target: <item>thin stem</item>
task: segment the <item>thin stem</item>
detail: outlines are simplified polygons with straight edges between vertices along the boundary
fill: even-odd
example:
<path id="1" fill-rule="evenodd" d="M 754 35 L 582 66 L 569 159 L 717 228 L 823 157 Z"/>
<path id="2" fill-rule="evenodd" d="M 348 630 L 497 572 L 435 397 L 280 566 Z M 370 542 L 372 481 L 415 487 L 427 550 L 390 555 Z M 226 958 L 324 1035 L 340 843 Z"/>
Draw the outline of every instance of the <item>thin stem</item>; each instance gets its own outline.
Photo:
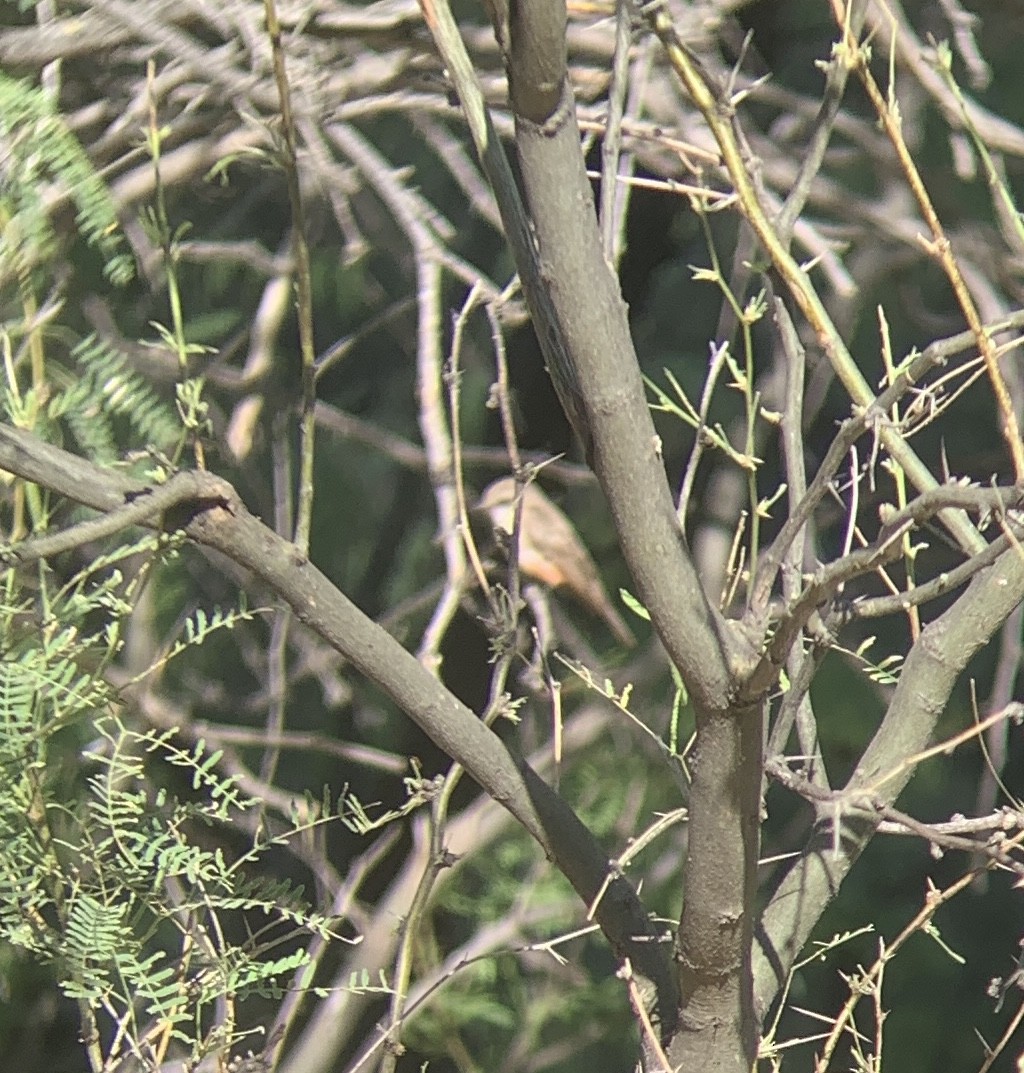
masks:
<path id="1" fill-rule="evenodd" d="M 311 269 L 309 252 L 306 240 L 306 223 L 299 176 L 296 131 L 280 25 L 274 0 L 264 0 L 265 11 L 281 112 L 283 143 L 283 160 L 293 224 L 293 247 L 296 277 L 296 291 L 301 367 L 302 400 L 299 426 L 300 448 L 298 502 L 293 542 L 301 554 L 308 556 L 314 493 L 314 484 L 316 379 Z"/>
<path id="2" fill-rule="evenodd" d="M 748 166 L 733 128 L 733 108 L 729 101 L 721 100 L 721 94 L 677 35 L 667 9 L 661 4 L 649 9 L 646 16 L 663 45 L 674 70 L 703 116 L 717 142 L 743 212 L 804 315 L 815 331 L 818 341 L 847 391 L 856 405 L 867 408 L 876 402 L 875 396 L 811 283 L 807 274 L 785 247 L 764 210 L 751 179 Z M 889 453 L 904 468 L 912 482 L 921 490 L 936 487 L 936 478 L 895 429 L 882 427 L 879 434 Z M 951 511 L 942 515 L 943 522 L 966 551 L 977 552 L 984 542 L 965 516 Z"/>
<path id="3" fill-rule="evenodd" d="M 846 15 L 847 11 L 841 0 L 834 0 L 834 10 L 844 34 L 845 62 L 854 68 L 872 103 L 888 138 L 892 144 L 911 190 L 932 235 L 932 242 L 920 242 L 938 260 L 950 283 L 954 294 L 970 330 L 974 335 L 989 376 L 1002 422 L 1002 432 L 1013 461 L 1015 476 L 1018 481 L 1024 480 L 1024 448 L 1012 399 L 1000 370 L 994 342 L 984 328 L 976 306 L 961 273 L 951 246 L 929 196 L 923 180 L 903 137 L 894 86 L 890 84 L 888 99 L 884 97 L 869 68 L 867 51 L 857 43 Z"/>

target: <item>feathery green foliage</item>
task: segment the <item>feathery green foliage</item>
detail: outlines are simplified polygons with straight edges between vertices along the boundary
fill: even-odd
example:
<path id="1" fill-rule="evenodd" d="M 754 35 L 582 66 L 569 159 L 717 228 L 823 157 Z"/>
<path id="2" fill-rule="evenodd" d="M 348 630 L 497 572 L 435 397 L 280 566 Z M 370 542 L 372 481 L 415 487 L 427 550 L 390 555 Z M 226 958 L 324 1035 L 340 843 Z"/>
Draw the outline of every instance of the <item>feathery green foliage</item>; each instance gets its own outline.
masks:
<path id="1" fill-rule="evenodd" d="M 48 406 L 48 417 L 66 421 L 80 446 L 93 460 L 110 463 L 118 458 L 118 444 L 123 449 L 126 442 L 154 451 L 170 453 L 182 436 L 181 424 L 170 401 L 160 397 L 154 389 L 128 367 L 125 357 L 104 341 L 89 336 L 77 343 L 71 354 L 72 364 L 64 388 L 54 395 Z M 124 431 L 118 430 L 117 421 L 126 426 Z"/>
<path id="2" fill-rule="evenodd" d="M 54 235 L 45 193 L 54 182 L 60 191 L 70 197 L 76 206 L 78 223 L 87 240 L 103 254 L 106 275 L 115 284 L 124 284 L 133 277 L 132 260 L 123 251 L 117 215 L 110 194 L 93 165 L 44 92 L 25 81 L 14 79 L 0 73 L 0 138 L 5 148 L 0 190 L 0 265 L 15 264 L 24 272 L 52 250 Z"/>
<path id="3" fill-rule="evenodd" d="M 328 802 L 297 812 L 294 829 L 267 834 L 258 824 L 250 849 L 234 861 L 203 832 L 232 824 L 256 806 L 219 767 L 220 754 L 171 730 L 159 731 L 129 722 L 120 697 L 96 669 L 119 646 L 121 627 L 149 570 L 136 570 L 127 580 L 113 564 L 129 553 L 151 561 L 162 541 L 150 536 L 95 561 L 61 588 L 43 572 L 43 591 L 34 596 L 17 586 L 12 571 L 4 579 L 7 597 L 0 609 L 0 817 L 0 940 L 30 953 L 34 961 L 50 964 L 62 989 L 111 1042 L 105 1061 L 131 1052 L 151 1065 L 168 1045 L 190 1062 L 230 1045 L 237 1030 L 214 1015 L 213 1003 L 233 1005 L 250 994 L 279 995 L 285 983 L 310 957 L 303 936 L 331 937 L 330 920 L 304 907 L 301 890 L 258 874 L 261 855 L 296 833 L 339 818 Z M 230 629 L 251 614 L 217 611 L 189 616 L 169 657 L 204 642 L 215 629 Z M 71 768 L 85 775 L 68 778 Z"/>

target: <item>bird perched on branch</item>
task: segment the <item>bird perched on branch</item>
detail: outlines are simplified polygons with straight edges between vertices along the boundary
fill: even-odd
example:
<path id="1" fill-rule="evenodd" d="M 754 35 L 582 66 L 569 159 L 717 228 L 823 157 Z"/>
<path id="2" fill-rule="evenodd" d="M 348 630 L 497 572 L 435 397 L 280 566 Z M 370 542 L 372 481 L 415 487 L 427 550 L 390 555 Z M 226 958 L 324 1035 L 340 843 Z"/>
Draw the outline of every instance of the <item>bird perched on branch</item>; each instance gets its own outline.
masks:
<path id="1" fill-rule="evenodd" d="M 619 641 L 626 646 L 635 646 L 635 638 L 613 604 L 602 583 L 596 565 L 568 518 L 534 482 L 522 488 L 522 514 L 517 562 L 522 575 L 550 587 L 568 589 L 578 601 L 603 620 Z M 512 477 L 495 480 L 485 490 L 479 502 L 480 510 L 487 513 L 494 528 L 511 536 L 514 530 L 516 503 L 521 488 Z"/>

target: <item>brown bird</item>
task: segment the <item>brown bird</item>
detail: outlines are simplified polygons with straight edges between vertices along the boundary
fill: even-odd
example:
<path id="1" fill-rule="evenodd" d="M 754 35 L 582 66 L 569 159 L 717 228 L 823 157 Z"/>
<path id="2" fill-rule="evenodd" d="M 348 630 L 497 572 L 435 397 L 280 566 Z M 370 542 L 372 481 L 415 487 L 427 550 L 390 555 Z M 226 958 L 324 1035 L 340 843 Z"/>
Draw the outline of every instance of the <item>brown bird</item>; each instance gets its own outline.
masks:
<path id="1" fill-rule="evenodd" d="M 565 587 L 588 609 L 603 620 L 621 643 L 627 646 L 635 645 L 635 638 L 611 601 L 601 581 L 596 565 L 567 517 L 534 482 L 522 490 L 523 503 L 518 554 L 518 566 L 523 575 L 553 588 Z M 520 489 L 513 478 L 500 478 L 486 487 L 479 504 L 480 509 L 488 514 L 494 528 L 511 535 L 514 529 L 516 501 Z"/>

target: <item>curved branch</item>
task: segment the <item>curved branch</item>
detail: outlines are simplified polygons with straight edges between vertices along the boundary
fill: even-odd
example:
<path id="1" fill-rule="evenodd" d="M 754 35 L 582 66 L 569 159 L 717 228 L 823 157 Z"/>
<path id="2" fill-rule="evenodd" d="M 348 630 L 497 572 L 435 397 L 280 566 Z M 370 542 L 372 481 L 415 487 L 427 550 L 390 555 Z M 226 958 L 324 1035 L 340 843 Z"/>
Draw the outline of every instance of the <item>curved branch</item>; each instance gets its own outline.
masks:
<path id="1" fill-rule="evenodd" d="M 925 627 L 909 654 L 885 716 L 843 793 L 868 792 L 881 807 L 892 806 L 916 769 L 906 759 L 917 756 L 928 745 L 958 679 L 972 657 L 988 642 L 1024 597 L 1024 564 L 1017 549 L 1012 547 L 973 580 L 961 597 L 944 613 Z M 831 829 L 817 828 L 804 852 L 783 879 L 763 913 L 755 958 L 755 990 L 761 1008 L 768 1008 L 826 905 L 830 902 L 877 827 L 881 815 L 869 819 L 849 817 L 837 838 Z"/>
<path id="2" fill-rule="evenodd" d="M 130 499 L 140 508 L 151 504 L 150 523 L 157 524 L 161 514 L 196 543 L 216 550 L 249 570 L 291 606 L 298 619 L 379 685 L 445 753 L 462 763 L 472 778 L 534 837 L 588 906 L 597 902 L 595 917 L 619 958 L 627 959 L 643 980 L 658 1015 L 670 1021 L 676 1009 L 676 989 L 669 954 L 634 889 L 622 875 L 609 875 L 609 858 L 570 806 L 538 776 L 526 761 L 513 756 L 504 743 L 388 633 L 359 610 L 307 558 L 249 513 L 230 483 L 207 472 L 181 473 L 174 478 L 174 495 L 88 463 L 21 430 L 0 424 L 0 467 L 98 511 L 118 510 Z"/>

